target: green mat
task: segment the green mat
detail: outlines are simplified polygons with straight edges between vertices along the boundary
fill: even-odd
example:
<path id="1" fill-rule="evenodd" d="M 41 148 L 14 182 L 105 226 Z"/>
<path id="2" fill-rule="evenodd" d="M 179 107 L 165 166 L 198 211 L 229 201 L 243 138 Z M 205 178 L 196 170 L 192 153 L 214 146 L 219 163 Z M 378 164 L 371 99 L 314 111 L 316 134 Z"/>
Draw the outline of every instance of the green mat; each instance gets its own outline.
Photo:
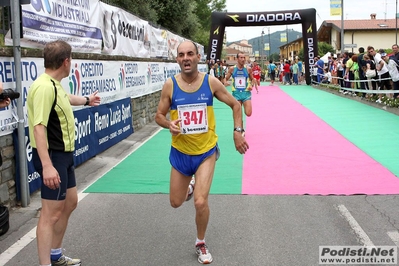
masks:
<path id="1" fill-rule="evenodd" d="M 377 108 L 321 90 L 308 86 L 281 86 L 281 89 L 312 112 L 318 116 L 336 130 L 347 139 L 374 159 L 380 163 L 397 176 L 399 176 L 399 141 L 399 116 Z"/>
<path id="2" fill-rule="evenodd" d="M 83 192 L 91 193 L 169 193 L 169 179 L 171 167 L 169 161 L 169 156 L 171 137 L 169 130 L 163 129 L 133 153 L 130 155 Z M 233 140 L 233 120 L 232 111 L 229 107 L 215 99 L 214 106 L 217 124 L 216 131 L 219 137 L 218 143 L 222 154 L 216 164 L 214 179 L 210 193 L 219 194 L 241 194 L 242 162 L 242 155 L 236 152 Z"/>
<path id="3" fill-rule="evenodd" d="M 384 166 L 397 176 L 399 176 L 399 144 L 397 140 L 399 136 L 399 116 L 392 114 L 380 109 L 376 108 L 317 89 L 310 86 L 281 86 L 281 89 L 336 130 L 355 145 Z M 84 192 L 113 193 L 169 193 L 169 177 L 170 173 L 169 154 L 171 137 L 169 131 L 164 129 L 157 134 L 119 164 L 88 188 Z M 212 194 L 241 194 L 243 156 L 237 153 L 234 146 L 232 129 L 233 125 L 231 108 L 216 100 L 214 105 L 217 123 L 217 133 L 219 137 L 219 145 L 221 152 L 221 156 L 216 165 L 215 175 L 211 190 Z M 260 92 L 267 93 L 267 87 Z"/>

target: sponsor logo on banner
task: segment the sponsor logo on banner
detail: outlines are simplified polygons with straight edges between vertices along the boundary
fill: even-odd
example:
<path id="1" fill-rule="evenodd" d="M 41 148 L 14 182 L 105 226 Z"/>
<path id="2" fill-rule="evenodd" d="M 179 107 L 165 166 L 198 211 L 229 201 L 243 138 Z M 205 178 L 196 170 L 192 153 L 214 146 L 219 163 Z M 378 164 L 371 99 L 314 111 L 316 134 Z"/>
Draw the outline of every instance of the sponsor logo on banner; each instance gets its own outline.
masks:
<path id="1" fill-rule="evenodd" d="M 238 17 L 239 19 L 239 15 L 226 15 L 229 17 L 235 22 L 238 23 L 239 21 Z"/>
<path id="2" fill-rule="evenodd" d="M 117 83 L 115 79 L 116 75 L 113 76 L 105 75 L 104 70 L 104 65 L 102 61 L 90 61 L 88 62 L 82 62 L 80 65 L 80 70 L 82 81 L 81 80 L 82 95 L 89 95 L 97 91 L 100 93 L 103 92 L 112 92 L 117 90 Z"/>
<path id="3" fill-rule="evenodd" d="M 137 63 L 125 63 L 125 71 L 126 75 L 125 82 L 125 88 L 129 88 L 146 85 L 146 77 L 147 73 L 142 73 L 144 72 L 140 71 L 139 64 Z"/>
<path id="4" fill-rule="evenodd" d="M 122 91 L 125 87 L 126 77 L 125 68 L 124 70 L 124 66 L 122 63 L 121 66 L 119 70 L 118 80 L 119 80 L 120 88 Z"/>
<path id="5" fill-rule="evenodd" d="M 293 21 L 297 20 L 300 21 L 302 20 L 300 14 L 297 12 L 289 12 L 285 13 L 279 13 L 273 14 L 275 13 L 263 14 L 247 14 L 246 18 L 248 23 L 249 22 L 266 22 L 285 21 Z"/>
<path id="6" fill-rule="evenodd" d="M 74 67 L 71 68 L 71 74 L 69 77 L 69 85 L 70 93 L 75 95 L 79 95 L 80 91 L 81 80 L 81 76 L 79 72 L 78 65 L 79 64 L 75 63 Z"/>
<path id="7" fill-rule="evenodd" d="M 149 64 L 148 67 L 149 80 L 149 84 L 159 83 L 163 83 L 166 80 L 163 72 L 161 72 L 160 64 L 156 63 L 152 64 Z"/>

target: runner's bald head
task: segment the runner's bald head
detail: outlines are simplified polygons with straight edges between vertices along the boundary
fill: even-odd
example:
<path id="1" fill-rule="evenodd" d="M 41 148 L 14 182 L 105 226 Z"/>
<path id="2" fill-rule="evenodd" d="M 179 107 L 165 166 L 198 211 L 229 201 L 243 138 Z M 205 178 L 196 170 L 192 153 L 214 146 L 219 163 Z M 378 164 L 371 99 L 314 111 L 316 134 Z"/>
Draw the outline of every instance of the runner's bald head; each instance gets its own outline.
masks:
<path id="1" fill-rule="evenodd" d="M 197 54 L 199 53 L 198 48 L 198 47 L 193 41 L 189 40 L 186 40 L 182 42 L 178 45 L 177 50 L 178 53 L 180 45 L 182 45 L 184 43 L 191 43 L 194 47 L 196 54 Z"/>

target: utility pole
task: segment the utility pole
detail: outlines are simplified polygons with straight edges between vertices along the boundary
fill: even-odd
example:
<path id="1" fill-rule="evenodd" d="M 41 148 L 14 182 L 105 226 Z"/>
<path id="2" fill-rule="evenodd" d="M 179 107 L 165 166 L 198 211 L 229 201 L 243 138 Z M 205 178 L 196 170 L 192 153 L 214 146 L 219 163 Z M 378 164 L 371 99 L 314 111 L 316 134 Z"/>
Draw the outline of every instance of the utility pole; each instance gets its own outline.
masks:
<path id="1" fill-rule="evenodd" d="M 262 29 L 261 36 L 262 40 L 261 55 L 261 64 L 263 68 L 264 62 L 263 64 L 264 57 L 263 59 L 264 49 L 264 32 Z"/>
<path id="2" fill-rule="evenodd" d="M 19 171 L 20 175 L 21 206 L 26 207 L 29 205 L 30 201 L 29 185 L 27 177 L 27 163 L 25 141 L 25 129 L 23 105 L 23 95 L 21 83 L 22 72 L 21 69 L 21 49 L 20 45 L 21 25 L 20 10 L 22 2 L 25 4 L 29 1 L 21 0 L 23 1 L 10 0 L 10 8 L 12 16 L 11 26 L 13 39 L 13 49 L 15 69 L 15 87 L 16 91 L 20 93 L 21 97 L 17 99 L 18 130 Z"/>
<path id="3" fill-rule="evenodd" d="M 270 31 L 270 27 L 268 27 L 268 33 L 269 45 L 268 56 L 269 61 L 270 59 L 271 46 Z"/>
<path id="4" fill-rule="evenodd" d="M 344 52 L 344 0 L 341 0 L 341 54 L 345 53 Z"/>
<path id="5" fill-rule="evenodd" d="M 288 25 L 286 25 L 286 35 L 287 39 L 286 37 L 287 43 L 286 41 L 287 49 L 287 60 L 289 60 L 289 56 L 288 43 Z"/>

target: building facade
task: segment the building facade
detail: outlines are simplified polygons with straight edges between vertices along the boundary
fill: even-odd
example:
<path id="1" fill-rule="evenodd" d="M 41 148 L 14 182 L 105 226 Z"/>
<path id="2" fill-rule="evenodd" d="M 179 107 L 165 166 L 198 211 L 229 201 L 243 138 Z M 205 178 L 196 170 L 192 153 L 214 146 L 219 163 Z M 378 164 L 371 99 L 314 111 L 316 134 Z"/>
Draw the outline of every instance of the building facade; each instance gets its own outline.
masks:
<path id="1" fill-rule="evenodd" d="M 356 53 L 358 52 L 358 48 L 363 47 L 372 46 L 376 49 L 385 49 L 390 48 L 393 44 L 397 43 L 397 23 L 396 19 L 377 19 L 375 14 L 371 14 L 370 19 L 354 20 L 344 20 L 343 26 L 344 30 L 344 51 Z M 334 49 L 336 54 L 341 53 L 341 32 L 342 24 L 341 20 L 325 20 L 321 25 L 317 33 L 318 42 L 324 42 L 330 44 Z M 280 60 L 288 59 L 293 60 L 299 52 L 304 47 L 302 37 L 289 43 L 280 46 Z"/>

